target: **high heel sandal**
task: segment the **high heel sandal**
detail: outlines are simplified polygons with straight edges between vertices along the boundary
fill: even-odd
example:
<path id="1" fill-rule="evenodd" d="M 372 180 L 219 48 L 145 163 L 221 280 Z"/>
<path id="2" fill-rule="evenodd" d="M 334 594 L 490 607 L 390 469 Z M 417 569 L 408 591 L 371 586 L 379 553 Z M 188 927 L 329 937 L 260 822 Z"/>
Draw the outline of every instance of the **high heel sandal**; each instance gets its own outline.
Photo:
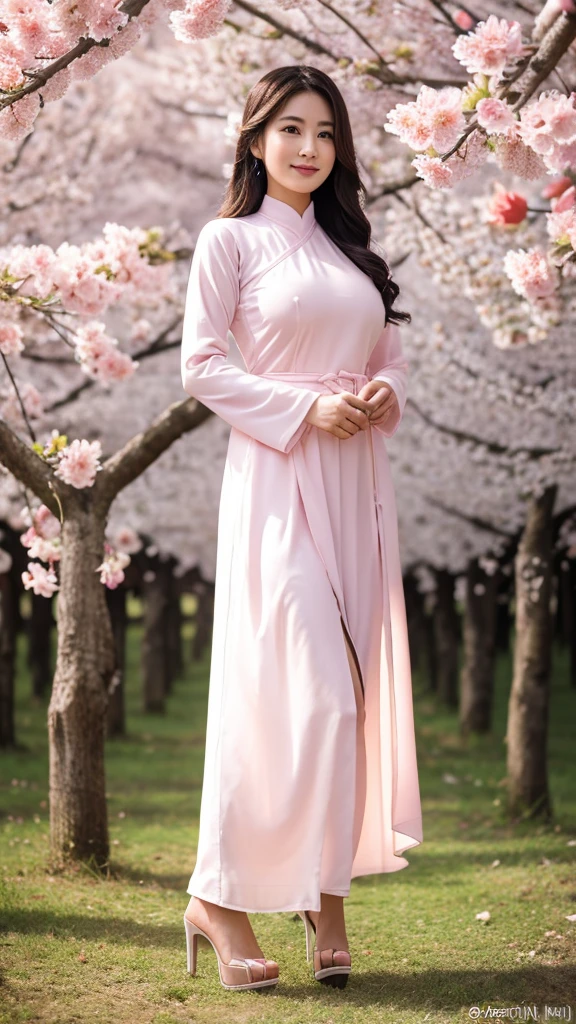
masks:
<path id="1" fill-rule="evenodd" d="M 310 953 L 313 952 L 314 975 L 316 980 L 334 987 L 342 988 L 346 986 L 351 969 L 351 956 L 349 951 L 331 949 L 317 950 L 315 946 L 316 929 L 307 911 L 297 911 L 305 925 L 306 935 L 306 960 L 310 961 Z"/>
<path id="2" fill-rule="evenodd" d="M 184 915 L 184 922 L 186 935 L 187 957 L 187 970 L 193 977 L 196 973 L 198 939 L 200 935 L 209 941 L 216 954 L 221 985 L 227 989 L 258 989 L 278 984 L 278 964 L 274 961 L 263 958 L 232 958 L 228 964 L 222 961 L 214 943 L 211 938 Z"/>

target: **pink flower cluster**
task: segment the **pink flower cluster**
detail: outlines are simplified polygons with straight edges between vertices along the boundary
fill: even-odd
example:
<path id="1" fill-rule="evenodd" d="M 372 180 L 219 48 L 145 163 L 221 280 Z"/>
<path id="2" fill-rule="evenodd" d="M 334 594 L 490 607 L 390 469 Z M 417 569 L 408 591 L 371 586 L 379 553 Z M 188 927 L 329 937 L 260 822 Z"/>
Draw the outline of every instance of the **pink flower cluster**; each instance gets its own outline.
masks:
<path id="1" fill-rule="evenodd" d="M 0 351 L 3 355 L 8 356 L 17 355 L 25 348 L 22 339 L 23 336 L 21 328 L 17 324 L 4 320 L 0 322 Z"/>
<path id="2" fill-rule="evenodd" d="M 426 154 L 414 157 L 412 163 L 418 175 L 431 187 L 441 189 L 450 188 L 458 182 L 474 173 L 476 169 L 486 161 L 488 154 L 484 139 L 477 133 L 472 133 L 455 153 L 446 160 Z"/>
<path id="3" fill-rule="evenodd" d="M 219 32 L 231 5 L 231 0 L 187 0 L 183 10 L 172 12 L 169 19 L 176 39 L 186 43 L 212 36 Z"/>
<path id="4" fill-rule="evenodd" d="M 570 187 L 566 188 L 559 197 L 551 200 L 552 211 L 547 217 L 547 228 L 549 236 L 558 245 L 564 245 L 568 244 L 576 251 L 576 189 L 574 185 L 570 185 Z"/>
<path id="5" fill-rule="evenodd" d="M 479 22 L 473 33 L 460 36 L 452 46 L 452 50 L 457 60 L 471 73 L 481 73 L 499 80 L 507 63 L 512 59 L 524 53 L 521 35 L 522 30 L 519 22 L 500 19 L 491 14 L 485 22 Z"/>
<path id="6" fill-rule="evenodd" d="M 49 597 L 59 589 L 53 563 L 59 560 L 61 554 L 60 541 L 61 523 L 43 503 L 31 516 L 27 507 L 22 510 L 21 517 L 28 524 L 28 528 L 21 538 L 21 542 L 28 550 L 29 556 L 48 563 L 48 568 L 36 562 L 29 562 L 25 572 L 21 576 L 25 589 L 32 589 L 38 596 Z"/>
<path id="7" fill-rule="evenodd" d="M 88 487 L 93 485 L 97 471 L 102 469 L 99 460 L 101 456 L 101 444 L 99 440 L 91 442 L 84 439 L 80 440 L 75 439 L 72 443 L 64 448 L 58 453 L 59 461 L 55 474 L 66 483 L 76 488 Z"/>
<path id="8" fill-rule="evenodd" d="M 388 114 L 388 123 L 384 125 L 385 130 L 400 137 L 401 141 L 416 151 L 423 151 L 432 146 L 438 153 L 447 150 L 456 143 L 466 124 L 462 108 L 462 95 L 460 89 L 453 87 L 446 87 L 436 90 L 423 84 L 418 94 L 417 99 L 406 104 L 397 104 Z"/>
<path id="9" fill-rule="evenodd" d="M 101 564 L 95 571 L 100 572 L 100 582 L 104 584 L 110 589 L 115 589 L 125 578 L 124 570 L 131 560 L 127 553 L 119 551 L 115 551 L 109 543 L 105 542 L 105 558 Z"/>
<path id="10" fill-rule="evenodd" d="M 40 419 L 44 412 L 44 404 L 42 396 L 36 387 L 29 381 L 19 386 L 19 402 L 18 397 L 12 388 L 8 391 L 4 389 L 0 394 L 2 401 L 0 405 L 0 415 L 9 423 L 15 427 L 21 427 L 23 423 L 23 418 L 20 400 L 29 420 Z"/>
<path id="11" fill-rule="evenodd" d="M 64 241 L 55 252 L 45 244 L 27 247 L 19 244 L 1 252 L 2 259 L 14 276 L 23 281 L 18 294 L 44 299 L 54 295 L 66 310 L 84 316 L 99 316 L 112 304 L 124 299 L 150 303 L 152 297 L 161 295 L 168 285 L 172 267 L 170 263 L 158 265 L 150 262 L 145 251 L 150 235 L 142 228 L 130 229 L 108 221 L 103 228 L 103 238 L 77 246 Z"/>
<path id="12" fill-rule="evenodd" d="M 509 250 L 504 257 L 503 266 L 505 272 L 510 279 L 513 288 L 517 293 L 530 301 L 535 301 L 546 298 L 554 292 L 557 286 L 557 282 L 546 254 L 535 248 L 531 248 L 527 251 L 517 250 L 519 251 Z"/>
<path id="13" fill-rule="evenodd" d="M 456 58 L 475 74 L 474 83 L 462 91 L 451 86 L 437 90 L 422 85 L 416 100 L 405 104 L 397 104 L 388 114 L 384 128 L 420 154 L 411 162 L 417 173 L 432 188 L 447 189 L 471 173 L 487 158 L 488 152 L 484 136 L 490 138 L 490 147 L 499 166 L 531 181 L 549 172 L 561 172 L 576 165 L 576 92 L 567 96 L 555 89 L 543 93 L 534 101 L 522 107 L 518 117 L 507 101 L 484 93 L 496 87 L 508 62 L 524 54 L 520 24 L 490 15 L 486 21 L 478 24 L 474 31 L 458 38 L 452 47 Z M 448 152 L 457 144 L 467 124 L 464 109 L 475 109 L 478 130 L 462 141 L 450 158 L 442 160 L 439 153 Z"/>
<path id="14" fill-rule="evenodd" d="M 555 89 L 541 93 L 538 99 L 522 108 L 517 132 L 522 141 L 536 153 L 540 155 L 549 171 L 561 173 L 567 168 L 576 166 L 576 91 L 567 96 Z"/>
<path id="15" fill-rule="evenodd" d="M 31 558 L 36 558 L 51 565 L 61 557 L 61 548 L 59 536 L 61 529 L 60 522 L 45 505 L 41 505 L 39 509 L 34 513 L 33 522 L 20 538 L 22 545 L 26 547 Z"/>
<path id="16" fill-rule="evenodd" d="M 35 595 L 50 598 L 59 588 L 56 575 L 52 567 L 47 568 L 38 562 L 30 562 L 28 565 L 28 570 L 22 573 L 21 578 L 26 590 L 33 589 Z"/>
<path id="17" fill-rule="evenodd" d="M 94 48 L 52 77 L 42 89 L 43 101 L 47 102 L 60 98 L 74 79 L 81 80 L 94 75 L 104 66 L 119 57 L 135 44 L 146 24 L 156 20 L 162 5 L 149 3 L 151 10 L 130 22 L 116 0 L 76 0 L 75 4 L 42 2 L 38 0 L 2 0 L 0 16 L 2 31 L 0 35 L 0 89 L 11 91 L 22 87 L 28 80 L 22 70 L 37 69 L 53 62 L 76 46 L 81 38 L 90 37 L 98 42 L 108 38 L 108 46 Z M 40 95 L 35 91 L 0 112 L 0 137 L 15 140 L 23 138 L 33 130 L 34 121 L 40 110 Z"/>
<path id="18" fill-rule="evenodd" d="M 75 347 L 76 357 L 81 364 L 83 371 L 92 378 L 104 384 L 123 380 L 131 376 L 139 364 L 128 355 L 119 350 L 117 341 L 106 334 L 105 324 L 98 321 L 92 321 L 77 329 Z"/>

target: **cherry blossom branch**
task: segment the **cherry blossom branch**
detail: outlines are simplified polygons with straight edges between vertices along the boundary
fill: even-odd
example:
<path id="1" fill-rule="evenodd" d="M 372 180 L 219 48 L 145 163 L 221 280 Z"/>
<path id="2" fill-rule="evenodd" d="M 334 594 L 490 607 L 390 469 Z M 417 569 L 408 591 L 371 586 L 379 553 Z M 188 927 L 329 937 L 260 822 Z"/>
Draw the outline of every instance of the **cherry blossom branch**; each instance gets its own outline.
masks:
<path id="1" fill-rule="evenodd" d="M 520 446 L 515 448 L 500 444 L 496 442 L 487 440 L 469 432 L 449 427 L 444 424 L 436 422 L 429 414 L 422 410 L 413 398 L 408 397 L 407 401 L 415 410 L 424 422 L 439 432 L 446 434 L 459 441 L 472 442 L 484 448 L 492 454 L 498 454 L 514 456 L 520 454 L 526 454 L 535 459 L 549 455 L 558 454 L 562 449 L 554 448 Z"/>
<path id="2" fill-rule="evenodd" d="M 235 0 L 236 5 L 253 16 L 267 22 L 278 31 L 296 40 L 315 53 L 330 57 L 336 63 L 342 59 L 349 59 L 352 63 L 352 58 L 344 55 L 338 56 L 326 47 L 287 25 L 274 16 L 257 8 L 247 0 Z M 462 87 L 467 84 L 467 79 L 438 78 L 427 78 L 420 76 L 399 75 L 388 68 L 384 69 L 381 65 L 382 58 L 379 57 L 379 62 L 367 63 L 363 69 L 364 73 L 377 79 L 386 85 L 423 84 L 438 88 L 449 85 Z"/>
<path id="3" fill-rule="evenodd" d="M 318 3 L 337 17 L 357 36 L 366 47 L 372 51 L 379 63 L 386 67 L 387 63 L 383 57 L 368 38 L 340 11 L 332 6 L 327 0 L 317 0 Z"/>
<path id="4" fill-rule="evenodd" d="M 110 42 L 109 37 L 96 42 L 92 37 L 81 38 L 77 44 L 50 64 L 40 70 L 25 72 L 30 79 L 28 84 L 17 90 L 12 91 L 4 98 L 0 98 L 0 111 L 16 103 L 24 97 L 39 90 L 45 86 L 50 79 L 95 47 L 107 47 Z M 118 6 L 118 11 L 130 15 L 127 24 L 139 15 L 149 0 L 126 0 Z M 120 28 L 118 32 L 124 30 Z"/>
<path id="5" fill-rule="evenodd" d="M 494 524 L 477 516 L 466 514 L 461 510 L 454 507 L 450 506 L 426 493 L 426 501 L 447 514 L 459 519 L 473 526 L 477 529 L 507 538 L 511 541 L 517 541 L 517 534 L 513 534 Z"/>
<path id="6" fill-rule="evenodd" d="M 520 110 L 532 96 L 538 87 L 553 71 L 576 37 L 576 16 L 563 12 L 555 21 L 542 39 L 534 53 L 519 63 L 518 67 L 504 80 L 502 85 L 495 91 L 495 98 L 500 99 L 517 97 L 511 106 L 514 111 Z M 443 162 L 453 155 L 479 126 L 476 120 L 468 124 L 456 142 L 441 158 Z M 511 86 L 516 80 L 520 83 L 520 91 L 511 92 Z"/>
<path id="7" fill-rule="evenodd" d="M 94 486 L 94 498 L 101 511 L 107 510 L 118 493 L 143 473 L 175 441 L 184 434 L 196 428 L 213 415 L 212 411 L 193 398 L 189 398 L 181 402 L 174 403 L 161 413 L 146 429 L 129 440 L 126 445 L 107 460 L 98 474 Z"/>
<path id="8" fill-rule="evenodd" d="M 0 418 L 0 463 L 18 480 L 26 487 L 30 488 L 43 503 L 47 505 L 54 514 L 59 517 L 59 507 L 54 495 L 53 485 L 55 477 L 52 468 L 36 454 L 32 448 L 28 447 L 8 425 L 4 420 Z"/>
<path id="9" fill-rule="evenodd" d="M 576 38 L 576 16 L 563 11 L 552 25 L 539 44 L 537 52 L 532 56 L 524 73 L 519 81 L 520 91 L 518 99 L 513 106 L 514 111 L 521 109 L 532 96 L 538 87 L 554 69 L 571 44 Z"/>
<path id="10" fill-rule="evenodd" d="M 16 395 L 21 412 L 31 437 L 32 441 L 36 441 L 35 433 L 29 419 L 23 402 L 15 379 L 13 375 L 7 359 L 4 353 L 0 353 L 2 356 L 6 371 L 9 377 Z"/>

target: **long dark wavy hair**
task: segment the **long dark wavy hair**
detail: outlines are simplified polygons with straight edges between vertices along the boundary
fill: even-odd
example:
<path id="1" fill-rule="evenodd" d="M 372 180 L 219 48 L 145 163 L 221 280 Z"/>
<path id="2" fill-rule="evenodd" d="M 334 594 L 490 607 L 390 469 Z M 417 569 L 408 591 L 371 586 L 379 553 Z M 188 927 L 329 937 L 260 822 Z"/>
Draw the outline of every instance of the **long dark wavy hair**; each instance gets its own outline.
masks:
<path id="1" fill-rule="evenodd" d="M 329 237 L 352 262 L 371 278 L 381 294 L 386 313 L 386 322 L 398 323 L 411 321 L 411 314 L 392 309 L 400 289 L 392 279 L 388 265 L 383 258 L 370 249 L 371 226 L 361 207 L 360 196 L 365 199 L 367 191 L 359 176 L 349 116 L 342 94 L 329 76 L 320 70 L 308 65 L 289 65 L 270 70 L 252 87 L 246 99 L 231 177 L 217 217 L 239 217 L 251 214 L 258 210 L 267 191 L 267 176 L 264 162 L 252 156 L 250 146 L 259 143 L 267 124 L 294 94 L 304 91 L 318 92 L 332 108 L 335 123 L 334 136 L 336 159 L 330 175 L 312 194 L 315 218 Z M 260 167 L 260 175 L 254 172 Z"/>

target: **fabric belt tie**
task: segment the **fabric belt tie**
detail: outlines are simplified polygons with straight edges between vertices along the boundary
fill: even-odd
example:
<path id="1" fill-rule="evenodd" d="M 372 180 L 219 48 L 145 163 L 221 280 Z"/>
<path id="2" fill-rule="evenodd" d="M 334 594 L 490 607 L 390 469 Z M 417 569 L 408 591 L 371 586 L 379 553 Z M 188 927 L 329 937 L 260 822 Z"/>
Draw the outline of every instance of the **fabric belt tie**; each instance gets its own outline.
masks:
<path id="1" fill-rule="evenodd" d="M 364 385 L 371 379 L 367 374 L 344 370 L 319 374 L 312 372 L 285 371 L 266 372 L 258 375 L 266 378 L 283 380 L 296 386 L 300 383 L 306 386 L 316 384 L 325 386 L 322 390 L 334 393 L 345 391 L 357 395 Z M 382 530 L 381 518 L 383 517 L 382 505 L 379 499 L 377 487 L 377 474 L 371 425 L 368 431 L 373 469 L 373 489 L 374 501 L 376 505 L 379 531 Z M 384 543 L 383 534 L 380 533 L 381 544 Z"/>

